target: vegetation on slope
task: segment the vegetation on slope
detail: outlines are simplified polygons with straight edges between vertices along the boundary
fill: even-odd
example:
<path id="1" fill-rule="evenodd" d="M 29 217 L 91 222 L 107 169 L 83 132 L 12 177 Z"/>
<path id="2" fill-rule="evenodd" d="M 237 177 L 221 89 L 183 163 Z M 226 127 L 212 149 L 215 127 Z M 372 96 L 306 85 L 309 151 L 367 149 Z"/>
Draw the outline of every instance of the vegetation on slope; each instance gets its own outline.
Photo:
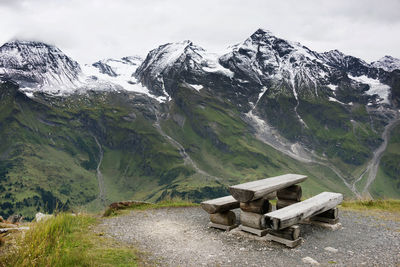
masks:
<path id="1" fill-rule="evenodd" d="M 71 97 L 67 99 L 37 95 L 35 100 L 30 99 L 18 91 L 14 85 L 2 84 L 0 90 L 1 97 L 0 114 L 0 163 L 0 215 L 6 217 L 18 211 L 28 218 L 32 218 L 37 211 L 52 212 L 55 207 L 65 210 L 92 202 L 92 206 L 95 211 L 102 207 L 97 199 L 98 189 L 96 170 L 100 157 L 96 137 L 105 152 L 104 159 L 100 167 L 104 172 L 107 188 L 107 201 L 110 202 L 131 196 L 133 192 L 140 190 L 149 190 L 148 186 L 164 184 L 173 179 L 190 175 L 194 171 L 185 166 L 177 150 L 160 136 L 152 125 L 154 121 L 153 114 L 142 108 L 145 100 L 138 98 L 135 105 L 129 100 L 129 96 L 116 93 L 104 94 L 91 92 L 87 95 Z"/>
<path id="2" fill-rule="evenodd" d="M 241 113 L 227 100 L 217 97 L 206 90 L 198 92 L 180 85 L 168 107 L 159 104 L 150 99 L 127 92 L 90 92 L 84 95 L 60 98 L 37 94 L 31 99 L 20 93 L 14 85 L 1 84 L 0 92 L 0 215 L 6 217 L 18 211 L 30 220 L 38 210 L 49 214 L 57 207 L 61 210 L 69 210 L 84 206 L 91 211 L 97 211 L 103 208 L 98 198 L 98 184 L 95 172 L 98 166 L 104 178 L 106 202 L 111 203 L 125 198 L 157 202 L 167 199 L 179 199 L 199 202 L 205 199 L 226 195 L 230 185 L 287 173 L 301 173 L 309 176 L 303 187 L 304 196 L 310 196 L 323 191 L 337 191 L 351 197 L 351 192 L 329 168 L 316 164 L 302 164 L 256 139 L 251 129 L 241 118 Z M 352 172 L 359 169 L 353 159 L 354 155 L 365 157 L 375 145 L 376 136 L 364 120 L 366 110 L 356 106 L 349 112 L 336 103 L 309 103 L 301 104 L 299 111 L 309 127 L 310 138 L 316 138 L 323 149 L 317 152 L 328 154 L 341 169 L 348 170 L 350 178 Z M 180 150 L 154 127 L 158 114 L 168 115 L 159 117 L 162 128 L 169 136 L 181 144 L 196 166 L 185 164 Z M 276 117 L 289 128 L 295 125 L 288 110 L 282 110 Z M 297 138 L 298 132 L 291 132 L 292 138 Z M 349 123 L 351 119 L 357 120 L 356 124 Z M 100 165 L 101 150 L 104 154 Z M 346 157 L 351 163 L 343 163 Z M 286 103 L 287 108 L 294 104 Z M 290 117 L 278 117 L 285 114 Z"/>
<path id="3" fill-rule="evenodd" d="M 381 197 L 394 198 L 400 198 L 400 125 L 398 125 L 392 130 L 389 143 L 386 150 L 381 158 L 376 180 L 372 183 L 371 188 L 371 192 L 373 196 L 383 198 Z"/>

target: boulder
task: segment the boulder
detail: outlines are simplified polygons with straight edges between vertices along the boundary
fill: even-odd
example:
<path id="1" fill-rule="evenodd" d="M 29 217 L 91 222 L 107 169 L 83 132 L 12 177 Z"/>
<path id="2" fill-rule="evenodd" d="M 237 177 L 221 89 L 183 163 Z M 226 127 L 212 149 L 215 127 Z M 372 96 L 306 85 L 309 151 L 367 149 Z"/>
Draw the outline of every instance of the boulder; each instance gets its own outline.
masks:
<path id="1" fill-rule="evenodd" d="M 37 222 L 48 220 L 48 219 L 53 217 L 55 215 L 49 214 L 44 214 L 40 212 L 36 214 L 35 217 L 35 221 Z"/>

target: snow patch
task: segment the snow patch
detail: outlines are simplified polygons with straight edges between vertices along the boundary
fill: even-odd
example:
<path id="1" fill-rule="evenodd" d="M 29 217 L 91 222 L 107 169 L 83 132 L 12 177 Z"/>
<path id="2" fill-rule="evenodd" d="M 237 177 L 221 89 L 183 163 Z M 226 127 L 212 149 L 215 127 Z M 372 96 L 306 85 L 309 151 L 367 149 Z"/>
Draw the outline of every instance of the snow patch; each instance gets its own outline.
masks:
<path id="1" fill-rule="evenodd" d="M 264 86 L 265 87 L 262 87 L 260 94 L 259 92 L 258 98 L 255 105 L 257 105 L 257 104 L 263 95 L 264 95 L 268 88 Z"/>
<path id="2" fill-rule="evenodd" d="M 205 61 L 207 65 L 206 67 L 202 67 L 203 70 L 207 72 L 218 73 L 220 73 L 231 78 L 234 76 L 234 73 L 230 70 L 222 66 L 219 62 L 219 57 L 217 54 L 211 53 L 205 53 L 201 54 L 202 57 Z"/>
<path id="3" fill-rule="evenodd" d="M 331 97 L 330 96 L 328 100 L 332 102 L 336 102 L 341 104 L 344 105 L 346 104 L 340 101 L 335 98 Z"/>
<path id="4" fill-rule="evenodd" d="M 329 84 L 326 86 L 332 90 L 332 91 L 336 91 L 338 87 L 337 85 Z"/>
<path id="5" fill-rule="evenodd" d="M 383 103 L 390 104 L 389 99 L 390 87 L 387 85 L 380 82 L 379 80 L 370 78 L 365 75 L 360 76 L 356 77 L 351 75 L 349 75 L 349 77 L 359 83 L 366 84 L 370 86 L 369 90 L 365 92 L 368 95 L 378 95 L 381 99 L 380 103 Z"/>
<path id="6" fill-rule="evenodd" d="M 201 91 L 199 90 L 203 89 L 203 85 L 191 84 L 189 84 L 191 87 L 198 91 Z"/>

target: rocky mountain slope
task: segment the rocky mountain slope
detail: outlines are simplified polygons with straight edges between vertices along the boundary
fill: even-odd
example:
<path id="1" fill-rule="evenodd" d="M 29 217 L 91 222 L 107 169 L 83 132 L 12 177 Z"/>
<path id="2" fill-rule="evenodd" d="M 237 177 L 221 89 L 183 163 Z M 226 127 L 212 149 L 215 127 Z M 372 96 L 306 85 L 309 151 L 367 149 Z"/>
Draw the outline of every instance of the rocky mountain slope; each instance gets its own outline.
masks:
<path id="1" fill-rule="evenodd" d="M 399 159 L 393 156 L 399 118 L 400 70 L 391 70 L 336 51 L 318 53 L 297 43 L 281 39 L 260 28 L 243 42 L 230 47 L 224 55 L 213 54 L 189 41 L 163 45 L 149 52 L 146 58 L 132 57 L 101 60 L 90 65 L 80 65 L 64 54 L 56 47 L 38 42 L 15 41 L 4 44 L 0 49 L 0 205 L 3 216 L 19 211 L 30 217 L 38 210 L 66 209 L 83 205 L 90 209 L 98 209 L 108 202 L 131 198 L 155 201 L 167 198 L 187 198 L 195 201 L 227 194 L 226 186 L 237 183 L 290 172 L 302 173 L 310 176 L 305 189 L 306 195 L 324 190 L 339 191 L 349 196 L 368 194 L 375 196 L 398 197 L 400 193 Z"/>

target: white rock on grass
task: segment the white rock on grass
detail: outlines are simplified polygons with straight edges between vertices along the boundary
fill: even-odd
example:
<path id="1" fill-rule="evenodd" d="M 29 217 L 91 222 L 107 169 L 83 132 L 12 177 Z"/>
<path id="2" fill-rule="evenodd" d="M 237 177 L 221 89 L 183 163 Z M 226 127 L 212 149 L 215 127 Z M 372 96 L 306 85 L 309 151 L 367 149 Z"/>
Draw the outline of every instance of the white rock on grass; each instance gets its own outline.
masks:
<path id="1" fill-rule="evenodd" d="M 338 249 L 331 247 L 326 247 L 323 249 L 329 252 L 335 253 L 338 252 Z"/>
<path id="2" fill-rule="evenodd" d="M 319 266 L 320 265 L 317 261 L 310 257 L 304 257 L 306 258 L 302 258 L 302 260 L 304 263 L 316 266 Z"/>
<path id="3" fill-rule="evenodd" d="M 44 220 L 46 220 L 53 217 L 53 215 L 49 214 L 44 214 L 40 212 L 36 214 L 35 217 L 35 221 L 38 222 Z"/>

